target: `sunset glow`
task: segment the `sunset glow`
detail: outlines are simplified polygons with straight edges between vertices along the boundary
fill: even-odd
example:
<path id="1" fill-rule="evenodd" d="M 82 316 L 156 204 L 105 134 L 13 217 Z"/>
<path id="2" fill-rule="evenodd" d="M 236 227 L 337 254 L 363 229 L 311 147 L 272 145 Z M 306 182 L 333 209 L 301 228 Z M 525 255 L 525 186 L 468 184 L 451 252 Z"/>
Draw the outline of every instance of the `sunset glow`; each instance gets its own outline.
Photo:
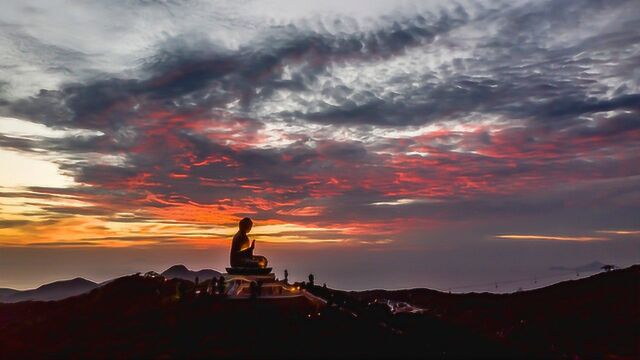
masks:
<path id="1" fill-rule="evenodd" d="M 67 14 L 62 4 L 7 5 L 1 14 L 0 101 L 0 248 L 25 257 L 10 269 L 67 251 L 122 250 L 118 256 L 149 250 L 149 264 L 164 266 L 170 261 L 154 252 L 166 249 L 209 251 L 218 269 L 225 266 L 227 248 L 241 218 L 250 216 L 256 224 L 250 236 L 278 257 L 283 268 L 294 251 L 310 258 L 299 268 L 310 271 L 321 256 L 344 255 L 334 269 L 392 268 L 399 262 L 416 265 L 410 271 L 433 271 L 427 257 L 459 259 L 470 256 L 468 274 L 491 269 L 502 250 L 516 257 L 525 248 L 546 261 L 579 262 L 608 257 L 631 263 L 638 255 L 628 251 L 640 236 L 640 94 L 637 7 L 630 3 L 600 5 L 546 0 L 479 4 L 442 1 L 399 3 L 385 0 L 359 10 L 334 2 L 312 12 L 299 2 L 229 3 L 223 6 L 196 1 L 188 7 L 171 3 L 79 4 Z M 141 255 L 117 271 L 132 271 Z M 73 14 L 86 14 L 82 22 Z"/>

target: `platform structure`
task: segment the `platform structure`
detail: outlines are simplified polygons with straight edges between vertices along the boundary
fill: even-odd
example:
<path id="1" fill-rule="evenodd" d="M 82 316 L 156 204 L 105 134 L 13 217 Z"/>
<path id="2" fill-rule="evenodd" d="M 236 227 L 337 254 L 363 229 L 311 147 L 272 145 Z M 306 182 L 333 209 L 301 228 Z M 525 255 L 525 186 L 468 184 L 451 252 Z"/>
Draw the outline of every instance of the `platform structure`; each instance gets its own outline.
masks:
<path id="1" fill-rule="evenodd" d="M 268 267 L 267 268 L 233 267 L 228 267 L 226 268 L 227 274 L 236 275 L 267 275 L 271 273 L 272 268 Z"/>
<path id="2" fill-rule="evenodd" d="M 304 296 L 300 287 L 291 285 L 283 281 L 276 280 L 274 273 L 256 275 L 234 274 L 225 273 L 221 275 L 224 277 L 226 286 L 226 296 L 231 299 L 244 299 L 252 297 L 252 288 L 257 286 L 259 289 L 257 298 L 286 298 Z"/>

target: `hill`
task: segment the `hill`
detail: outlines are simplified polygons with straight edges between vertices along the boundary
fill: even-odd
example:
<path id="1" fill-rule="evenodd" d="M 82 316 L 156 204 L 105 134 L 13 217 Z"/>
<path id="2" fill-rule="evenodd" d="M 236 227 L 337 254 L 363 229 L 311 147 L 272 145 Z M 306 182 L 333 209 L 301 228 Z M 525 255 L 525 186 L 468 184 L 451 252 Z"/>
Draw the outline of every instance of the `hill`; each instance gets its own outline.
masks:
<path id="1" fill-rule="evenodd" d="M 200 281 L 209 280 L 213 278 L 221 275 L 221 273 L 215 270 L 209 269 L 204 269 L 196 271 L 189 270 L 186 266 L 182 265 L 174 265 L 160 274 L 167 279 L 172 279 L 176 278 L 179 279 L 188 280 L 194 283 L 197 277 Z"/>
<path id="2" fill-rule="evenodd" d="M 280 299 L 230 299 L 203 294 L 210 280 L 201 281 L 197 288 L 191 281 L 150 276 L 133 275 L 117 279 L 88 293 L 58 301 L 0 304 L 0 359 L 63 357 L 88 358 L 325 358 L 518 358 L 639 358 L 639 293 L 640 265 L 531 291 L 501 295 L 487 293 L 449 294 L 427 289 L 413 289 L 393 291 L 379 290 L 350 292 L 315 286 L 306 290 L 328 301 L 324 306 L 301 297 Z"/>
<path id="3" fill-rule="evenodd" d="M 2 299 L 6 297 L 8 297 L 20 292 L 20 290 L 18 290 L 7 288 L 0 288 L 0 302 L 2 302 Z"/>
<path id="4" fill-rule="evenodd" d="M 422 316 L 439 318 L 448 323 L 466 327 L 489 338 L 497 340 L 506 345 L 523 350 L 530 354 L 544 355 L 548 353 L 593 358 L 607 357 L 640 358 L 640 264 L 628 268 L 595 275 L 588 278 L 563 282 L 540 289 L 509 294 L 474 293 L 468 294 L 450 294 L 427 289 L 412 289 L 392 291 L 376 290 L 348 293 L 360 301 L 375 302 L 405 302 L 421 309 Z"/>
<path id="5" fill-rule="evenodd" d="M 24 302 L 12 304 L 0 304 L 0 359 L 46 358 L 50 357 L 99 358 L 309 358 L 345 357 L 352 358 L 392 358 L 412 356 L 440 356 L 451 353 L 453 357 L 475 353 L 500 357 L 512 354 L 508 349 L 462 329 L 436 320 L 426 323 L 424 329 L 435 335 L 433 340 L 424 339 L 424 333 L 399 330 L 383 324 L 373 311 L 356 316 L 335 306 L 318 307 L 304 297 L 277 299 L 232 300 L 213 296 L 196 296 L 193 282 L 134 275 L 118 279 L 86 294 L 54 302 Z M 199 285 L 206 289 L 208 280 Z"/>
<path id="6" fill-rule="evenodd" d="M 45 301 L 58 300 L 77 295 L 82 294 L 94 289 L 100 285 L 89 280 L 82 278 L 73 278 L 75 279 L 59 281 L 43 285 L 35 289 L 28 290 L 0 289 L 0 303 L 12 303 L 24 301 Z"/>

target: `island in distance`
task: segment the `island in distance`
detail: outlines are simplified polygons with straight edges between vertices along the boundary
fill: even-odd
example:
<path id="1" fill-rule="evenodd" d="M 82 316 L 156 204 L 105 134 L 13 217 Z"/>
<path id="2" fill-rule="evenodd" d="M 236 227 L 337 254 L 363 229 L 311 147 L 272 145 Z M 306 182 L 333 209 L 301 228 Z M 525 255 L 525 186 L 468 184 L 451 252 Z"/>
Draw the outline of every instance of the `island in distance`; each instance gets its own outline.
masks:
<path id="1" fill-rule="evenodd" d="M 509 294 L 472 293 L 466 294 L 450 294 L 427 289 L 352 291 L 340 291 L 307 283 L 285 284 L 299 292 L 299 296 L 255 296 L 232 298 L 217 290 L 216 274 L 198 277 L 198 281 L 153 273 L 130 275 L 99 285 L 88 292 L 57 301 L 27 301 L 0 304 L 0 359 L 11 359 L 60 357 L 93 358 L 382 358 L 414 357 L 427 358 L 591 358 L 636 359 L 640 357 L 640 264 L 627 268 L 605 272 L 586 278 L 560 283 L 540 289 Z M 194 272 L 180 266 L 170 268 L 190 277 Z"/>

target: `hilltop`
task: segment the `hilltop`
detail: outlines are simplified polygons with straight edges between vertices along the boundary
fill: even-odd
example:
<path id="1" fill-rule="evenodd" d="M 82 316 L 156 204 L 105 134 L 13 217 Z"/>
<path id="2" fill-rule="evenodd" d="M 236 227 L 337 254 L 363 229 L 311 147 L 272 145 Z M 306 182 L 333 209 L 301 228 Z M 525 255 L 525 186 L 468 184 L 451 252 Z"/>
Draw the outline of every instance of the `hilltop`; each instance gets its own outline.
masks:
<path id="1" fill-rule="evenodd" d="M 232 300 L 203 294 L 210 280 L 201 281 L 197 288 L 191 281 L 153 276 L 134 275 L 120 278 L 84 294 L 58 301 L 0 304 L 0 357 L 4 359 L 44 357 L 133 358 L 140 357 L 163 358 L 310 358 L 342 357 L 379 358 L 415 357 L 451 358 L 470 357 L 496 358 L 533 357 L 556 358 L 586 357 L 637 358 L 640 353 L 637 346 L 640 318 L 638 310 L 640 265 L 583 279 L 561 283 L 537 290 L 503 295 L 485 293 L 449 294 L 427 289 L 415 289 L 394 291 L 376 290 L 360 292 L 346 292 L 315 286 L 307 290 L 328 301 L 323 307 L 304 298 Z"/>
<path id="2" fill-rule="evenodd" d="M 221 275 L 221 273 L 215 270 L 209 269 L 204 269 L 196 271 L 189 270 L 186 266 L 182 265 L 174 265 L 169 268 L 160 274 L 164 277 L 170 279 L 176 278 L 190 281 L 195 282 L 197 277 L 198 281 L 209 280 L 214 277 L 217 277 Z"/>
<path id="3" fill-rule="evenodd" d="M 640 264 L 628 268 L 594 275 L 588 278 L 563 282 L 539 289 L 508 294 L 477 293 L 463 294 L 452 294 L 426 289 L 412 289 L 392 291 L 376 290 L 348 293 L 352 297 L 365 302 L 387 301 L 407 303 L 418 309 L 426 317 L 435 317 L 452 324 L 466 327 L 489 338 L 497 340 L 506 345 L 524 350 L 528 353 L 541 355 L 552 353 L 596 356 L 616 355 L 637 358 L 640 353 Z"/>

